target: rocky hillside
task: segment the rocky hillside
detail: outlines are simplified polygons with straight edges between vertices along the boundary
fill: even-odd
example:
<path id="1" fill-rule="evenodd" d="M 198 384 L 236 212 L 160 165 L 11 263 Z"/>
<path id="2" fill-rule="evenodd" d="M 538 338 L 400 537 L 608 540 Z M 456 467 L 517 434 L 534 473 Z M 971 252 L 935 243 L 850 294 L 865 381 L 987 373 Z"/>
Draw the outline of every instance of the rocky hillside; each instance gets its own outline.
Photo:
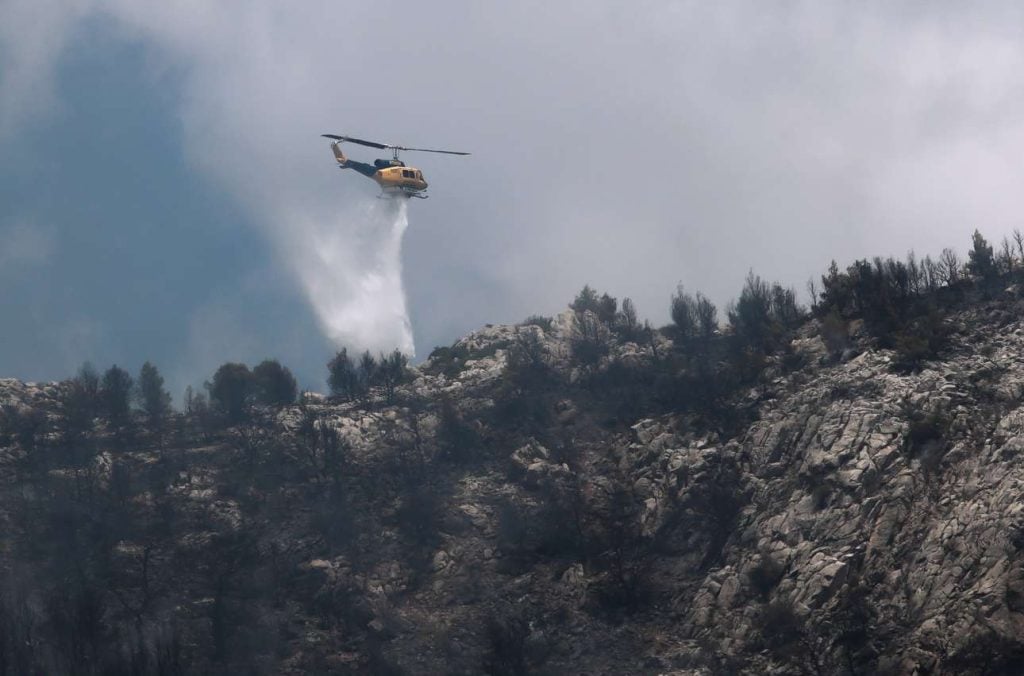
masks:
<path id="1" fill-rule="evenodd" d="M 673 674 L 986 674 L 1015 673 L 1024 658 L 1024 329 L 1020 301 L 1004 298 L 948 316 L 949 342 L 939 356 L 909 374 L 854 324 L 843 356 L 831 358 L 814 319 L 799 328 L 786 356 L 771 357 L 757 380 L 729 395 L 725 418 L 655 402 L 645 394 L 658 387 L 657 367 L 675 347 L 656 333 L 640 344 L 610 337 L 608 353 L 583 362 L 573 357 L 578 317 L 569 311 L 549 323 L 485 328 L 436 353 L 386 402 L 382 396 L 339 402 L 308 395 L 301 406 L 254 410 L 246 423 L 224 428 L 198 415 L 179 415 L 164 428 L 115 428 L 94 419 L 82 434 L 69 434 L 60 385 L 0 381 L 7 426 L 0 442 L 3 589 L 0 622 L 0 673 Z"/>

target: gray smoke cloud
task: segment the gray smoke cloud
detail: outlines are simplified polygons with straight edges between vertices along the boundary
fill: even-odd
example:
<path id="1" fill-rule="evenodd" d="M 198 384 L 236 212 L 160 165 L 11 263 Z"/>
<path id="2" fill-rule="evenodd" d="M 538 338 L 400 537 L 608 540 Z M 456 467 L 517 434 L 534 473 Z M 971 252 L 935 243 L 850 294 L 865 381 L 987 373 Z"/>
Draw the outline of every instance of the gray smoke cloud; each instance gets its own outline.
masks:
<path id="1" fill-rule="evenodd" d="M 69 36 L 91 21 L 105 21 L 123 40 L 144 45 L 153 84 L 174 89 L 184 152 L 191 164 L 244 205 L 308 295 L 326 332 L 341 339 L 382 343 L 405 339 L 395 328 L 364 329 L 348 324 L 364 321 L 338 305 L 378 264 L 358 253 L 360 206 L 377 191 L 368 181 L 337 171 L 318 134 L 330 131 L 390 142 L 473 151 L 473 157 L 423 159 L 434 199 L 415 205 L 404 253 L 409 306 L 421 351 L 485 323 L 560 311 L 585 282 L 632 300 L 654 322 L 667 321 L 668 297 L 679 281 L 722 305 L 737 294 L 748 269 L 799 289 L 834 258 L 842 265 L 857 257 L 964 248 L 975 226 L 994 241 L 1021 224 L 1024 172 L 1024 46 L 1018 35 L 1024 12 L 1017 3 L 655 2 L 470 3 L 337 2 L 147 3 L 136 0 L 7 0 L 0 5 L 0 127 L 10 129 L 59 104 L 51 76 Z M 296 251 L 309 232 L 341 267 Z"/>

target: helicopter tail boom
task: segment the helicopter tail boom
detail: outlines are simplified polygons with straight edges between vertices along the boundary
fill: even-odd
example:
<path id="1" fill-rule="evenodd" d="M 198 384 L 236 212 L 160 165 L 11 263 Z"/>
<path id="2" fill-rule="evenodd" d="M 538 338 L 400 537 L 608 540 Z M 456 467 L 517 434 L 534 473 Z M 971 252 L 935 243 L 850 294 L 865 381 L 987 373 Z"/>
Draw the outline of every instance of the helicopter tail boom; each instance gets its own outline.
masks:
<path id="1" fill-rule="evenodd" d="M 372 165 L 350 159 L 346 157 L 340 148 L 340 141 L 335 141 L 331 143 L 331 148 L 340 169 L 346 169 L 350 168 L 363 175 L 372 178 L 378 169 Z"/>

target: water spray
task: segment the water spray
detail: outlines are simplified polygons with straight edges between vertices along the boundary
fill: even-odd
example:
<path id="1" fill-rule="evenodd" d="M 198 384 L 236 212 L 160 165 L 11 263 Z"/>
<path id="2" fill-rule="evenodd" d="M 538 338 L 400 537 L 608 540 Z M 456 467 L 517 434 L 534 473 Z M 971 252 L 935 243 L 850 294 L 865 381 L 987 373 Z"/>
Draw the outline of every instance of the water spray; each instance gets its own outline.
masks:
<path id="1" fill-rule="evenodd" d="M 396 348 L 409 356 L 415 352 L 402 278 L 401 251 L 402 238 L 408 225 L 408 199 L 379 199 L 361 205 L 344 217 L 342 223 L 326 221 L 305 224 L 306 234 L 289 242 L 302 285 L 324 331 L 335 345 L 354 351 L 390 352 Z"/>

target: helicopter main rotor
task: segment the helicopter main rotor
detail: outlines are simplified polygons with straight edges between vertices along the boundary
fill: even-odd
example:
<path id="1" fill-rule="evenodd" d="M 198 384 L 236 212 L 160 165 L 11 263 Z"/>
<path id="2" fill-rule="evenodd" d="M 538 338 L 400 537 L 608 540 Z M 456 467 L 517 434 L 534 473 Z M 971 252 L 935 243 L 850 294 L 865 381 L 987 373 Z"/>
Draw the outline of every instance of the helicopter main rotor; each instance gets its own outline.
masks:
<path id="1" fill-rule="evenodd" d="M 467 152 L 433 149 L 415 148 L 364 140 L 352 137 L 329 134 L 324 134 L 321 136 L 338 141 L 349 142 L 379 149 L 392 149 L 393 157 L 396 161 L 400 151 L 431 152 L 435 153 L 466 156 L 471 154 Z"/>

